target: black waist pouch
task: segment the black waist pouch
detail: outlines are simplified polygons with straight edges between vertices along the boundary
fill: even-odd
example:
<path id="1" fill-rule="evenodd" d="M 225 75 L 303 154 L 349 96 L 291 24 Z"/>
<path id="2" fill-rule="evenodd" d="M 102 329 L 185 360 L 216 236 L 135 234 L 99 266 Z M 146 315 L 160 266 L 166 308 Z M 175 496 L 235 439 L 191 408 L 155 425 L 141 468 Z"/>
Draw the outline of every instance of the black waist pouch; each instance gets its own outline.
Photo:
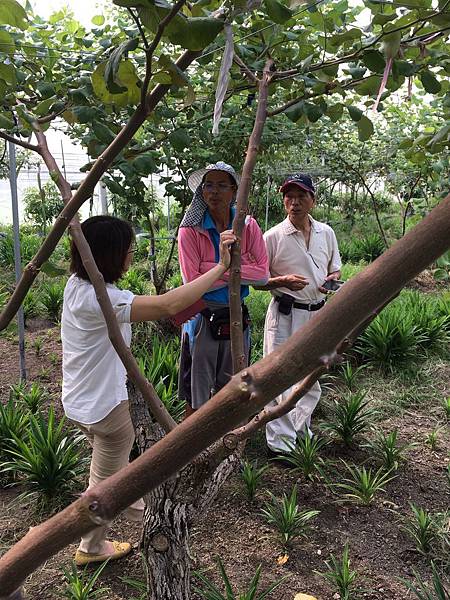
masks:
<path id="1" fill-rule="evenodd" d="M 207 310 L 201 312 L 207 318 L 213 339 L 216 340 L 230 340 L 230 311 L 229 307 L 224 307 L 226 308 L 216 310 L 213 312 Z M 245 331 L 251 322 L 250 316 L 246 306 L 242 304 L 243 331 Z"/>
<path id="2" fill-rule="evenodd" d="M 295 298 L 288 294 L 283 294 L 275 299 L 278 305 L 279 312 L 285 315 L 290 315 L 295 301 Z"/>

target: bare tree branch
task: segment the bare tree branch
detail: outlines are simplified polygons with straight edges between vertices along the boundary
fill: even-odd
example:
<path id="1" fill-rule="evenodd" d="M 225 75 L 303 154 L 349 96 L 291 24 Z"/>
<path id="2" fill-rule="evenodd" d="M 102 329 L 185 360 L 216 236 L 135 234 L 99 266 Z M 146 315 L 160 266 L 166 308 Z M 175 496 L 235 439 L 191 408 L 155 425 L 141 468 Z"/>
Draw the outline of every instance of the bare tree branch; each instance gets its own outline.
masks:
<path id="1" fill-rule="evenodd" d="M 2 131 L 0 131 L 0 138 L 5 139 L 3 140 L 9 141 L 16 145 L 20 146 L 26 149 L 39 153 L 39 147 L 28 142 L 22 140 Z"/>

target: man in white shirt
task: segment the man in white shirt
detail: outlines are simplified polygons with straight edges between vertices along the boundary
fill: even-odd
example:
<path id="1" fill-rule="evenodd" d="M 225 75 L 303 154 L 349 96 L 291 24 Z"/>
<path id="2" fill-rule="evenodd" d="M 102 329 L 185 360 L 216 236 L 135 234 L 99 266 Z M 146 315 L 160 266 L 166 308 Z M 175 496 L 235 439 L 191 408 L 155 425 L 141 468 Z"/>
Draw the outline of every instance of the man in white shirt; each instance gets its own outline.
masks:
<path id="1" fill-rule="evenodd" d="M 312 218 L 310 213 L 315 204 L 316 198 L 314 185 L 310 176 L 305 174 L 297 174 L 288 177 L 280 188 L 287 218 L 264 234 L 269 261 L 270 278 L 267 285 L 262 288 L 272 291 L 273 297 L 269 305 L 266 317 L 264 333 L 264 356 L 268 355 L 311 319 L 324 304 L 327 290 L 323 287 L 326 281 L 339 279 L 341 263 L 336 237 L 331 227 Z M 298 402 L 296 407 L 287 414 L 266 424 L 266 438 L 270 454 L 289 451 L 289 445 L 295 445 L 297 434 L 309 429 L 312 414 L 320 398 L 321 392 L 320 384 L 317 382 Z M 274 403 L 278 403 L 289 395 L 291 388 L 275 399 Z"/>

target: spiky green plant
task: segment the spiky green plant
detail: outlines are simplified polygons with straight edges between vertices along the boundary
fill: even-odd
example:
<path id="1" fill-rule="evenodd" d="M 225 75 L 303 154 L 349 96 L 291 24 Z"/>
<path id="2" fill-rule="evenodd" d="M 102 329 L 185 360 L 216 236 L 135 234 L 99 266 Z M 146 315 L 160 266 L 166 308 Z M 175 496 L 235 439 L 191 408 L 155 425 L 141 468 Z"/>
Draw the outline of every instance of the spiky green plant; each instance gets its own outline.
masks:
<path id="1" fill-rule="evenodd" d="M 413 572 L 415 579 L 415 583 L 404 581 L 410 591 L 413 592 L 418 600 L 450 600 L 450 582 L 444 580 L 443 576 L 441 576 L 437 570 L 436 566 L 433 561 L 431 564 L 433 577 L 432 578 L 432 589 L 428 586 L 426 584 L 414 569 Z"/>
<path id="2" fill-rule="evenodd" d="M 65 418 L 58 423 L 55 418 L 54 410 L 51 406 L 47 418 L 40 412 L 36 415 L 30 414 L 29 420 L 28 435 L 23 438 L 13 435 L 14 448 L 8 451 L 8 459 L 0 465 L 0 472 L 12 474 L 16 477 L 20 477 L 26 489 L 17 499 L 30 501 L 37 500 L 36 508 L 46 510 L 50 508 L 59 506 L 69 494 L 76 480 L 82 475 L 89 460 L 85 455 L 86 444 L 84 436 L 65 430 Z"/>
<path id="3" fill-rule="evenodd" d="M 40 300 L 44 308 L 45 313 L 53 322 L 57 322 L 60 320 L 62 308 L 65 283 L 64 281 L 53 281 L 47 283 L 42 286 Z"/>
<path id="4" fill-rule="evenodd" d="M 0 402 L 0 464 L 10 458 L 10 451 L 14 449 L 14 438 L 23 439 L 27 430 L 28 420 L 28 413 L 24 412 L 20 404 L 11 395 L 8 401 L 5 405 Z"/>
<path id="5" fill-rule="evenodd" d="M 223 564 L 220 558 L 216 558 L 219 569 L 220 577 L 223 584 L 223 591 L 218 588 L 212 581 L 203 574 L 199 572 L 194 573 L 195 577 L 203 584 L 202 588 L 194 588 L 195 592 L 206 600 L 263 600 L 270 597 L 270 594 L 282 584 L 289 576 L 285 576 L 271 584 L 269 587 L 262 591 L 258 591 L 260 577 L 261 575 L 261 565 L 258 566 L 250 582 L 246 591 L 242 592 L 235 592 L 230 581 Z"/>
<path id="6" fill-rule="evenodd" d="M 48 394 L 47 390 L 39 385 L 39 383 L 33 382 L 30 388 L 21 393 L 21 401 L 26 405 L 28 409 L 31 413 L 35 414 L 42 405 Z"/>
<path id="7" fill-rule="evenodd" d="M 315 477 L 323 477 L 325 463 L 320 454 L 321 449 L 327 445 L 327 441 L 317 436 L 313 436 L 307 431 L 304 436 L 298 436 L 296 443 L 294 444 L 287 442 L 289 448 L 288 452 L 282 454 L 274 460 L 280 459 L 291 464 L 294 470 L 302 473 L 307 478 L 311 480 Z"/>
<path id="8" fill-rule="evenodd" d="M 383 310 L 369 325 L 361 335 L 355 345 L 355 350 L 369 363 L 386 372 L 392 372 L 404 369 L 410 366 L 421 355 L 418 351 L 423 338 L 406 311 L 399 303 Z"/>
<path id="9" fill-rule="evenodd" d="M 381 237 L 377 234 L 369 234 L 360 239 L 354 239 L 352 242 L 352 247 L 351 252 L 352 260 L 363 260 L 367 262 L 371 262 L 380 256 L 385 250 L 385 246 Z"/>
<path id="10" fill-rule="evenodd" d="M 39 357 L 41 353 L 44 344 L 44 340 L 40 337 L 36 337 L 33 341 L 32 345 L 35 352 L 36 357 Z"/>
<path id="11" fill-rule="evenodd" d="M 365 364 L 355 367 L 350 361 L 346 361 L 339 367 L 337 375 L 339 379 L 342 383 L 350 392 L 354 392 L 356 388 L 356 382 L 360 373 L 366 368 Z"/>
<path id="12" fill-rule="evenodd" d="M 243 460 L 242 462 L 240 475 L 244 483 L 247 496 L 250 501 L 253 501 L 255 494 L 257 488 L 259 484 L 262 477 L 268 468 L 267 464 L 258 467 L 258 461 L 253 461 Z"/>
<path id="13" fill-rule="evenodd" d="M 398 430 L 396 429 L 386 434 L 382 431 L 378 431 L 375 438 L 363 445 L 367 448 L 370 449 L 377 459 L 382 462 L 382 466 L 386 471 L 397 470 L 401 462 L 405 461 L 405 454 L 407 450 L 417 445 L 416 443 L 403 444 L 399 444 L 398 439 Z"/>
<path id="14" fill-rule="evenodd" d="M 92 600 L 106 598 L 105 594 L 110 588 L 104 587 L 94 589 L 98 579 L 108 562 L 108 559 L 95 569 L 94 573 L 90 574 L 86 569 L 80 572 L 73 561 L 70 569 L 63 569 L 65 584 L 63 591 L 63 596 L 69 600 Z"/>
<path id="15" fill-rule="evenodd" d="M 180 422 L 184 415 L 186 404 L 185 400 L 180 400 L 178 394 L 177 383 L 173 379 L 169 379 L 167 375 L 165 378 L 161 378 L 155 386 L 155 390 L 157 394 L 170 414 L 176 422 Z"/>
<path id="16" fill-rule="evenodd" d="M 275 527 L 281 538 L 283 545 L 288 545 L 294 538 L 307 536 L 309 529 L 309 522 L 321 512 L 316 510 L 302 511 L 299 510 L 297 499 L 297 488 L 295 485 L 288 497 L 285 493 L 280 500 L 271 493 L 269 493 L 270 500 L 266 502 L 264 507 L 261 512 L 267 522 Z"/>
<path id="17" fill-rule="evenodd" d="M 149 293 L 149 283 L 146 279 L 140 272 L 133 268 L 130 268 L 122 277 L 118 282 L 118 286 L 122 289 L 126 289 L 131 291 L 135 294 L 140 295 L 145 295 Z"/>
<path id="18" fill-rule="evenodd" d="M 342 482 L 335 483 L 332 487 L 342 492 L 342 499 L 367 506 L 373 502 L 375 495 L 381 492 L 385 492 L 385 486 L 397 476 L 392 474 L 392 471 L 386 472 L 381 468 L 376 471 L 370 468 L 355 466 L 350 465 L 342 460 L 350 477 L 344 478 Z"/>
<path id="19" fill-rule="evenodd" d="M 426 442 L 430 447 L 432 451 L 436 451 L 438 448 L 440 430 L 441 429 L 437 428 L 427 434 L 426 437 Z"/>
<path id="20" fill-rule="evenodd" d="M 355 438 L 365 432 L 371 426 L 373 419 L 377 413 L 374 408 L 369 408 L 369 401 L 365 400 L 367 392 L 361 391 L 354 393 L 350 393 L 340 400 L 334 399 L 331 408 L 329 420 L 322 425 L 323 430 L 331 433 L 343 441 L 346 446 L 350 446 L 355 442 Z"/>
<path id="21" fill-rule="evenodd" d="M 407 518 L 402 526 L 402 528 L 414 542 L 417 551 L 424 556 L 429 555 L 438 539 L 438 530 L 436 518 L 427 510 L 411 504 L 412 516 L 413 517 Z"/>
<path id="22" fill-rule="evenodd" d="M 327 570 L 323 572 L 314 571 L 325 579 L 332 585 L 334 590 L 338 593 L 341 600 L 355 600 L 357 591 L 356 581 L 358 577 L 357 571 L 351 569 L 348 544 L 345 544 L 342 556 L 340 559 L 331 554 L 330 559 L 325 562 Z"/>
<path id="23" fill-rule="evenodd" d="M 402 297 L 402 305 L 412 323 L 415 327 L 419 338 L 419 345 L 424 348 L 431 350 L 438 350 L 447 346 L 449 341 L 449 333 L 447 327 L 450 315 L 440 315 L 436 309 L 436 305 L 434 301 L 416 291 L 410 291 Z"/>

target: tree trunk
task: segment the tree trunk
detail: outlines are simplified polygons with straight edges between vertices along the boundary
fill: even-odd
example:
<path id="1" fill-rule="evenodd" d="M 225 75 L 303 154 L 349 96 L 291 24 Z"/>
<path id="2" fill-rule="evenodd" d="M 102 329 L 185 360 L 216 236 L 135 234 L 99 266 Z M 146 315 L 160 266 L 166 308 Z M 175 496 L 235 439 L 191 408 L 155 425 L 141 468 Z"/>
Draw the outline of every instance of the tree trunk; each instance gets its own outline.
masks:
<path id="1" fill-rule="evenodd" d="M 190 600 L 191 558 L 189 547 L 189 526 L 198 514 L 203 515 L 206 508 L 216 497 L 224 482 L 233 471 L 239 460 L 238 455 L 226 456 L 219 464 L 217 468 L 210 462 L 213 450 L 204 453 L 192 464 L 185 467 L 178 475 L 164 483 L 144 497 L 146 506 L 143 522 L 141 549 L 145 562 L 148 587 L 148 600 Z M 165 435 L 162 428 L 152 420 L 146 404 L 141 394 L 132 383 L 128 382 L 131 416 L 135 427 L 137 444 L 141 453 L 149 448 Z"/>

